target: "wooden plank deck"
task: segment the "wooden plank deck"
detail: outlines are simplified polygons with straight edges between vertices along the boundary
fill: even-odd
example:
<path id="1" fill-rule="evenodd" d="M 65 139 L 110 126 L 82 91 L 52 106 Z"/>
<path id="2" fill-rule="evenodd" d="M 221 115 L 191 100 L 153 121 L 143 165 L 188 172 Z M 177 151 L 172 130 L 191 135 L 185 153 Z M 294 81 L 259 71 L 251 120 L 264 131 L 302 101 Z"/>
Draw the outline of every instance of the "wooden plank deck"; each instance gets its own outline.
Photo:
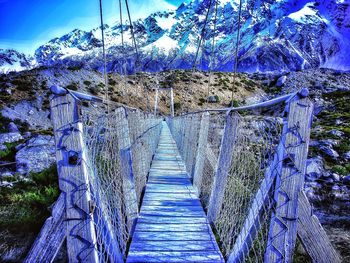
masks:
<path id="1" fill-rule="evenodd" d="M 193 187 L 170 131 L 166 123 L 164 121 L 158 147 L 152 163 L 140 213 L 132 240 L 127 259 L 127 263 L 144 262 L 225 262 L 219 249 L 205 214 L 200 202 Z"/>

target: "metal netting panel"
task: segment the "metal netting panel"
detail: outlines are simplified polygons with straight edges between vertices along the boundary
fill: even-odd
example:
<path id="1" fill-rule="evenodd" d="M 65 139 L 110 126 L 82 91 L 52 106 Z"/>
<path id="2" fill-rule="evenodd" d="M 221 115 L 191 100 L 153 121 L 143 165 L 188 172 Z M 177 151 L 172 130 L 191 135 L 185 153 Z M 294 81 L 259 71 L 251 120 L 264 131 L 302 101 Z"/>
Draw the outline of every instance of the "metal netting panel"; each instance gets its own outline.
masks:
<path id="1" fill-rule="evenodd" d="M 195 113 L 182 116 L 169 120 L 172 132 L 181 154 L 188 166 L 188 153 L 204 160 L 200 183 L 198 190 L 200 198 L 205 207 L 208 207 L 215 175 L 219 164 L 220 154 L 223 147 L 228 147 L 223 139 L 227 118 L 232 118 L 235 133 L 231 137 L 234 142 L 232 149 L 232 161 L 230 165 L 227 183 L 223 188 L 223 201 L 214 223 L 215 229 L 220 240 L 219 244 L 223 253 L 227 258 L 233 249 L 239 235 L 242 231 L 245 223 L 249 222 L 248 214 L 254 198 L 262 183 L 268 168 L 272 170 L 272 161 L 282 134 L 282 118 L 269 116 L 255 115 L 240 115 L 236 113 L 227 116 L 225 112 L 210 112 L 208 129 L 201 129 L 200 120 L 203 113 Z M 268 224 L 270 220 L 270 213 L 272 194 L 263 206 L 258 216 L 259 220 L 256 238 L 250 241 L 252 245 L 250 251 L 245 251 L 241 262 L 263 262 L 268 234 Z M 206 132 L 206 150 L 196 153 L 198 138 L 201 132 Z M 225 159 L 230 156 L 220 156 Z M 194 166 L 197 160 L 192 160 Z"/>
<path id="2" fill-rule="evenodd" d="M 153 156 L 157 146 L 161 129 L 160 120 L 153 117 L 153 115 L 145 113 L 138 111 L 128 111 L 128 118 L 129 128 L 132 140 L 131 146 L 133 172 L 135 181 L 135 185 L 137 197 L 138 202 L 140 203 L 143 190 L 145 187 L 148 173 Z"/>
<path id="3" fill-rule="evenodd" d="M 85 152 L 87 155 L 89 174 L 89 179 L 91 186 L 92 198 L 94 202 L 94 219 L 97 238 L 97 246 L 100 262 L 112 262 L 116 260 L 118 255 L 119 250 L 121 255 L 125 259 L 129 237 L 130 238 L 133 219 L 129 214 L 128 199 L 130 195 L 126 193 L 123 184 L 126 180 L 123 176 L 123 166 L 128 165 L 132 165 L 132 175 L 134 181 L 138 205 L 139 207 L 142 190 L 147 180 L 147 173 L 157 144 L 161 126 L 161 120 L 155 118 L 151 115 L 146 115 L 136 110 L 132 110 L 121 108 L 111 109 L 107 112 L 105 106 L 101 104 L 90 103 L 88 107 L 84 107 L 82 113 L 82 119 L 84 127 L 84 138 L 86 146 Z M 131 163 L 125 164 L 125 160 L 122 159 L 122 153 L 127 152 L 131 153 Z"/>
<path id="4" fill-rule="evenodd" d="M 243 255 L 241 262 L 263 262 L 264 255 L 268 234 L 268 225 L 270 217 L 270 210 L 273 199 L 261 200 L 263 208 L 260 215 L 255 215 L 251 218 L 248 218 L 249 210 L 265 176 L 266 171 L 273 161 L 282 132 L 282 122 L 281 118 L 257 116 L 242 116 L 236 113 L 229 117 L 234 119 L 235 128 L 234 137 L 234 145 L 232 153 L 232 160 L 228 176 L 227 184 L 224 189 L 222 206 L 214 223 L 217 233 L 220 237 L 221 248 L 227 257 L 232 250 L 235 243 L 241 241 L 237 239 L 244 226 L 245 222 L 258 217 L 259 219 L 257 229 L 258 233 L 255 240 L 249 240 L 252 245 L 250 251 Z M 224 141 L 221 147 L 226 147 Z"/>
<path id="5" fill-rule="evenodd" d="M 225 119 L 225 112 L 219 113 L 211 113 L 209 121 L 209 125 L 208 134 L 207 140 L 206 151 L 202 153 L 205 157 L 204 166 L 202 176 L 202 181 L 200 189 L 200 197 L 201 201 L 206 209 L 208 205 L 214 178 L 220 151 L 221 143 L 224 131 Z"/>

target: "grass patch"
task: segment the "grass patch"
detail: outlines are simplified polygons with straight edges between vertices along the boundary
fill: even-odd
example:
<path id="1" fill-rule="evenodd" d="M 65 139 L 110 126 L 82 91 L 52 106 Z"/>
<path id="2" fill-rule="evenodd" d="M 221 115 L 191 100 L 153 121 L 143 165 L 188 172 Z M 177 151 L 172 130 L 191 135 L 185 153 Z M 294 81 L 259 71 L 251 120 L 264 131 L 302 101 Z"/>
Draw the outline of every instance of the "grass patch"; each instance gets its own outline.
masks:
<path id="1" fill-rule="evenodd" d="M 2 188 L 0 192 L 0 228 L 18 233 L 25 232 L 38 232 L 46 219 L 50 216 L 49 206 L 57 200 L 59 193 L 56 164 L 44 171 L 39 173 L 31 173 L 30 176 L 33 179 L 28 181 L 21 180 L 17 181 L 12 188 Z"/>
<path id="2" fill-rule="evenodd" d="M 16 149 L 15 148 L 17 145 L 21 143 L 21 141 L 17 141 L 19 142 L 9 143 L 5 143 L 3 144 L 7 147 L 5 148 L 7 149 L 0 151 L 0 160 L 3 161 L 11 162 L 15 162 Z"/>

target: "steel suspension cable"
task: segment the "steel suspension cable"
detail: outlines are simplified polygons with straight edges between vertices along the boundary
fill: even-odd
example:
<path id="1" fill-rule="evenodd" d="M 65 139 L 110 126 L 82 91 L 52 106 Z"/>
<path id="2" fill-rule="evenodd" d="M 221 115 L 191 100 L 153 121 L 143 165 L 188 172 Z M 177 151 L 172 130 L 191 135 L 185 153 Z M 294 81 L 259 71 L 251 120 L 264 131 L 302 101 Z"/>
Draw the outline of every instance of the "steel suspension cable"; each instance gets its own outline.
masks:
<path id="1" fill-rule="evenodd" d="M 103 58 L 103 71 L 105 83 L 105 100 L 108 101 L 108 85 L 107 66 L 106 58 L 105 43 L 104 30 L 103 15 L 102 0 L 99 0 L 100 17 L 101 27 L 102 42 Z M 109 108 L 108 106 L 108 102 L 107 104 L 107 108 Z"/>
<path id="2" fill-rule="evenodd" d="M 134 28 L 132 22 L 130 12 L 128 1 L 129 0 L 125 0 L 126 7 L 129 21 L 130 29 L 132 37 L 132 39 L 134 47 L 136 54 L 136 61 L 135 63 L 137 67 L 139 60 L 139 54 L 138 50 L 135 36 L 134 32 Z"/>
<path id="3" fill-rule="evenodd" d="M 242 0 L 240 0 L 239 4 L 238 19 L 238 25 L 236 42 L 235 57 L 234 68 L 234 72 L 233 85 L 235 85 L 237 80 L 237 76 L 238 58 L 239 44 L 240 38 L 241 22 L 242 4 Z M 232 86 L 231 101 L 231 102 L 233 106 L 233 101 L 234 89 Z"/>
<path id="4" fill-rule="evenodd" d="M 215 1 L 214 19 L 213 36 L 212 41 L 212 45 L 210 57 L 209 68 L 209 76 L 207 93 L 206 106 L 208 109 L 208 104 L 209 100 L 211 83 L 212 75 L 213 63 L 216 62 L 212 60 L 214 60 L 215 44 L 215 36 L 217 25 L 217 14 L 218 2 L 217 0 L 213 0 Z"/>
<path id="5" fill-rule="evenodd" d="M 206 13 L 206 14 L 203 27 L 201 31 L 201 33 L 198 38 L 198 45 L 196 50 L 195 61 L 194 59 L 193 70 L 196 67 L 196 63 L 198 58 L 200 48 L 202 44 L 202 40 L 203 42 L 205 32 L 208 19 L 212 3 L 212 0 L 209 0 L 209 4 L 208 9 Z"/>

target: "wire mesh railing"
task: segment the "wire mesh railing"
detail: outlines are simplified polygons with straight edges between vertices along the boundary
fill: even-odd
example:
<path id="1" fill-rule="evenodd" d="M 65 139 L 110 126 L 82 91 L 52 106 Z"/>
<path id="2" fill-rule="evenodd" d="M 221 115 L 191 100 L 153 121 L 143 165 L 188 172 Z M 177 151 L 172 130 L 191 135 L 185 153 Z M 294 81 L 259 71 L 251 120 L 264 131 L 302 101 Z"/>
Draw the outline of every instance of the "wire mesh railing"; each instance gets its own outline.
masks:
<path id="1" fill-rule="evenodd" d="M 237 112 L 227 115 L 225 111 L 219 112 L 195 113 L 177 117 L 169 121 L 176 142 L 185 161 L 188 172 L 194 176 L 194 170 L 193 165 L 199 158 L 203 160 L 202 170 L 198 178 L 193 178 L 194 182 L 203 205 L 208 208 L 221 148 L 226 147 L 223 138 L 227 118 L 231 119 L 235 126 L 234 133 L 230 135 L 235 142 L 234 149 L 231 153 L 231 162 L 229 170 L 227 183 L 223 190 L 223 204 L 220 208 L 214 224 L 222 250 L 227 258 L 242 228 L 250 206 L 265 174 L 266 169 L 271 162 L 281 136 L 282 119 L 278 117 L 255 115 L 241 115 Z M 271 205 L 271 198 L 264 207 L 265 214 L 261 221 L 261 230 L 258 238 L 250 252 L 248 262 L 262 262 L 267 239 L 269 215 L 268 210 Z M 201 133 L 205 133 L 205 142 L 200 142 Z M 208 128 L 203 130 L 204 123 L 206 119 Z M 200 144 L 204 144 L 203 148 L 199 151 Z M 192 156 L 191 160 L 186 156 Z"/>
<path id="2" fill-rule="evenodd" d="M 89 172 L 89 181 L 91 185 L 92 198 L 95 204 L 94 221 L 96 232 L 96 247 L 98 251 L 100 262 L 111 262 L 116 245 L 125 259 L 128 241 L 131 237 L 134 220 L 137 216 L 137 212 L 140 205 L 142 192 L 146 184 L 148 172 L 158 142 L 161 126 L 161 120 L 141 111 L 122 107 L 118 107 L 107 112 L 103 106 L 93 102 L 87 107 L 83 107 L 82 118 L 84 130 L 83 138 L 86 146 L 87 160 Z M 130 179 L 134 186 L 130 186 Z"/>
<path id="3" fill-rule="evenodd" d="M 296 220 L 291 218 L 297 218 L 298 194 L 304 181 L 305 167 L 312 115 L 312 105 L 306 97 L 307 91 L 303 90 L 299 93 L 286 95 L 272 100 L 251 106 L 211 111 L 201 111 L 185 114 L 168 120 L 169 125 L 199 196 L 208 213 L 208 218 L 216 232 L 222 252 L 229 262 L 277 262 L 291 259 L 296 238 Z"/>

